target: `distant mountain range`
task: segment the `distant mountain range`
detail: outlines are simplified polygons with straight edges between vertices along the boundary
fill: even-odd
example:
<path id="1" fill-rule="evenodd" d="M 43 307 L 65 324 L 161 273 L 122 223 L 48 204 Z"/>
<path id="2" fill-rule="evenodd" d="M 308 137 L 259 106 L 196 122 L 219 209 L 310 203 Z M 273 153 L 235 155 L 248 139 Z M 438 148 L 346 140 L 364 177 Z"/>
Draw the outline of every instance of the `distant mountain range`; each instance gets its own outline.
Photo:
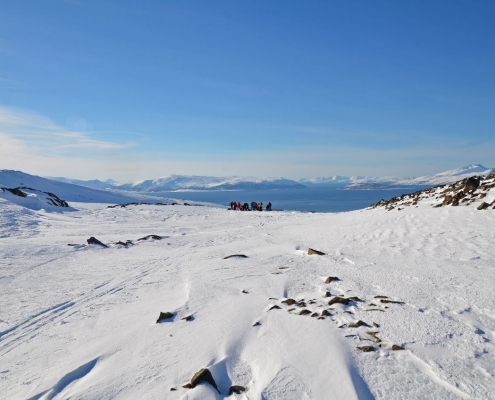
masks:
<path id="1" fill-rule="evenodd" d="M 165 178 L 152 179 L 126 184 L 117 184 L 112 187 L 116 189 L 143 192 L 179 191 L 206 190 L 210 191 L 215 190 L 252 190 L 275 189 L 301 189 L 305 186 L 290 179 L 278 178 L 269 178 L 263 179 L 248 177 L 228 177 L 224 178 L 218 177 L 194 176 L 172 175 Z"/>
<path id="2" fill-rule="evenodd" d="M 423 185 L 428 186 L 432 186 L 440 184 L 448 184 L 473 175 L 489 175 L 494 169 L 485 167 L 480 164 L 473 164 L 460 168 L 447 171 L 433 175 L 410 178 L 386 177 L 374 177 L 354 176 L 350 177 L 340 176 L 335 176 L 323 178 L 303 179 L 297 181 L 305 186 L 326 185 L 339 185 L 346 189 L 389 189 Z"/>
<path id="3" fill-rule="evenodd" d="M 140 192 L 143 195 L 159 192 L 182 191 L 258 190 L 281 189 L 302 189 L 309 187 L 329 185 L 345 189 L 382 189 L 403 188 L 422 185 L 431 186 L 442 184 L 449 184 L 464 178 L 475 175 L 487 175 L 494 170 L 477 163 L 464 167 L 432 175 L 413 178 L 373 177 L 352 176 L 354 177 L 337 176 L 309 179 L 302 179 L 297 181 L 281 178 L 270 178 L 264 179 L 244 177 L 216 177 L 173 175 L 168 177 L 144 180 L 131 183 L 119 183 L 110 179 L 105 181 L 95 180 L 86 181 L 59 177 L 45 178 L 31 175 L 18 171 L 0 170 L 0 187 L 13 188 L 22 186 L 53 193 L 67 201 L 90 202 L 114 202 L 125 201 L 124 196 L 129 201 L 135 201 Z"/>

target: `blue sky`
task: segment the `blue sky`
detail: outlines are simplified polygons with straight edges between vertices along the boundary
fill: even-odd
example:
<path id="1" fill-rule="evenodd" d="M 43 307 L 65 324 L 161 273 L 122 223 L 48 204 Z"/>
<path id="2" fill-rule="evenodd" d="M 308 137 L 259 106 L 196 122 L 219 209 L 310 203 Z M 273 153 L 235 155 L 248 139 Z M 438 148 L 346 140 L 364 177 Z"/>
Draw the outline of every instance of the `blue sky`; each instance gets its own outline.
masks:
<path id="1" fill-rule="evenodd" d="M 495 168 L 495 1 L 344 1 L 128 1 L 28 0 L 3 2 L 0 23 L 0 168 L 17 169 L 42 175 L 131 180 L 178 174 L 282 176 L 293 178 L 339 175 L 379 175 L 414 176 L 438 172 L 478 162 Z"/>

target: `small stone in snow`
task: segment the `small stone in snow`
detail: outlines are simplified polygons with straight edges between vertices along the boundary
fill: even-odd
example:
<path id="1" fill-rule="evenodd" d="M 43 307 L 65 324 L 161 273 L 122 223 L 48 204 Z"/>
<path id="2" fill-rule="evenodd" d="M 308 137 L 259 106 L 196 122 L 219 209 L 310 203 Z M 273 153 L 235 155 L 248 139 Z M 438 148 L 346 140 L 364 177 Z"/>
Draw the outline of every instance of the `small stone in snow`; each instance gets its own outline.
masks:
<path id="1" fill-rule="evenodd" d="M 309 248 L 308 251 L 308 255 L 324 255 L 326 254 L 322 252 L 311 248 Z"/>

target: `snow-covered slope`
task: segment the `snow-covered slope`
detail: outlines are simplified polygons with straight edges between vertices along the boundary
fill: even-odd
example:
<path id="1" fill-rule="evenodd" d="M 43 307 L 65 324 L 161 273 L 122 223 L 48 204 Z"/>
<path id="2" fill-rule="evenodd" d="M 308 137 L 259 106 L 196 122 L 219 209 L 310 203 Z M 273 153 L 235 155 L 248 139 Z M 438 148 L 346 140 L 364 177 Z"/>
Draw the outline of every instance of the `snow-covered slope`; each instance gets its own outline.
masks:
<path id="1" fill-rule="evenodd" d="M 0 399 L 250 399 L 254 400 L 349 399 L 490 399 L 495 391 L 495 299 L 493 293 L 495 250 L 495 210 L 478 211 L 475 207 L 407 207 L 399 213 L 378 209 L 336 214 L 311 214 L 280 212 L 246 213 L 206 207 L 139 205 L 111 209 L 98 204 L 77 204 L 78 211 L 67 213 L 46 213 L 31 211 L 0 198 Z M 183 388 L 199 369 L 208 368 L 219 390 L 204 382 L 191 389 Z M 232 385 L 245 387 L 245 393 L 228 395 Z M 87 244 L 87 239 L 93 236 L 109 247 Z M 160 312 L 170 312 L 172 317 L 156 324 Z M 308 255 L 308 248 L 320 250 L 326 255 Z M 224 257 L 242 254 L 247 257 Z"/>
<path id="2" fill-rule="evenodd" d="M 304 188 L 304 186 L 294 181 L 282 178 L 269 178 L 265 179 L 244 177 L 229 177 L 225 178 L 221 177 L 193 176 L 172 175 L 168 177 L 146 180 L 128 184 L 121 184 L 114 185 L 114 188 L 125 190 L 144 192 L 177 191 L 175 190 L 250 190 L 273 189 Z"/>
<path id="3" fill-rule="evenodd" d="M 28 187 L 40 191 L 52 193 L 64 200 L 69 202 L 122 203 L 140 201 L 148 201 L 152 202 L 163 201 L 163 199 L 158 199 L 155 197 L 146 196 L 136 193 L 125 193 L 121 191 L 103 190 L 76 185 L 52 180 L 24 173 L 20 171 L 6 170 L 0 170 L 0 187 L 11 188 Z"/>

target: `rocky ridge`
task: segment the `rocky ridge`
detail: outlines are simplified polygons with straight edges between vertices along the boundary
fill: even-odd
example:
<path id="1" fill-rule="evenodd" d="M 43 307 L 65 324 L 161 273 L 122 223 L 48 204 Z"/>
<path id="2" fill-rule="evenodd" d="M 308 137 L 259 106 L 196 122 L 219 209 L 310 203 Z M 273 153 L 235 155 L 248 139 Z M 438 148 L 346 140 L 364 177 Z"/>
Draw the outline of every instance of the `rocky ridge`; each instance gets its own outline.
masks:
<path id="1" fill-rule="evenodd" d="M 460 180 L 450 185 L 445 184 L 417 191 L 411 194 L 406 194 L 387 200 L 382 199 L 378 203 L 371 205 L 368 209 L 384 208 L 388 211 L 397 210 L 399 211 L 406 207 L 412 206 L 416 207 L 428 205 L 434 207 L 457 206 L 468 206 L 475 207 L 479 210 L 491 209 L 495 209 L 495 171 L 487 176 L 474 176 Z"/>

